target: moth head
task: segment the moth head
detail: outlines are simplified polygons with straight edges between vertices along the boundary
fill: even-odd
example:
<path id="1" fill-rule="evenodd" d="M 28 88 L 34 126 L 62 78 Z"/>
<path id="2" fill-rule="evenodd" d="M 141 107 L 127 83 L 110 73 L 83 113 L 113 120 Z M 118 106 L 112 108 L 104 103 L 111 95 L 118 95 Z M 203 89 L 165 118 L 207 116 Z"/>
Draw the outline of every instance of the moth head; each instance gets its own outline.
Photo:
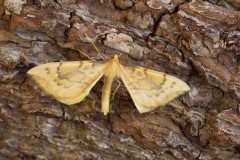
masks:
<path id="1" fill-rule="evenodd" d="M 113 61 L 118 62 L 119 62 L 119 56 L 116 54 L 115 54 L 112 59 Z"/>

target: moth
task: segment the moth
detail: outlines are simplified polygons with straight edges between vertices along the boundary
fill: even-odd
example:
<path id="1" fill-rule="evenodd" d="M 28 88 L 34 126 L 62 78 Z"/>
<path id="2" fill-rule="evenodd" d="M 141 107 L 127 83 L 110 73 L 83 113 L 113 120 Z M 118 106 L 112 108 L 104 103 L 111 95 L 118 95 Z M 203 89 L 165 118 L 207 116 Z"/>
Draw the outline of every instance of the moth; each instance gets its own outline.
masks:
<path id="1" fill-rule="evenodd" d="M 121 79 L 126 87 L 137 108 L 140 113 L 144 113 L 166 104 L 175 98 L 190 90 L 189 86 L 181 80 L 175 77 L 162 72 L 152 70 L 137 66 L 125 66 L 120 63 L 118 55 L 114 55 L 114 57 L 105 63 L 97 62 L 88 60 L 84 61 L 57 62 L 42 64 L 31 69 L 27 72 L 37 83 L 42 89 L 62 103 L 69 105 L 81 102 L 89 93 L 91 89 L 102 76 L 105 75 L 104 84 L 102 90 L 102 111 L 106 116 L 109 111 L 111 88 L 113 81 L 116 77 Z"/>

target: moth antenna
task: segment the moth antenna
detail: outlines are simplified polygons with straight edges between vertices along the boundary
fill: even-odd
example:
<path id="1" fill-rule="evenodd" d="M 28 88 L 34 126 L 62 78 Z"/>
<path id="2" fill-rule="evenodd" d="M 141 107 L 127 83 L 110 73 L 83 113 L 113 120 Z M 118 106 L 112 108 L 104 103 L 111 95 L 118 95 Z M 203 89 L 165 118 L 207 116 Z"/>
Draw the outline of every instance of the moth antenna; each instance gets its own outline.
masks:
<path id="1" fill-rule="evenodd" d="M 104 60 L 106 61 L 107 59 L 98 49 L 90 37 L 85 33 L 85 35 L 89 41 L 93 46 L 97 52 L 101 55 Z"/>
<path id="2" fill-rule="evenodd" d="M 94 59 L 89 56 L 84 52 L 80 50 L 78 51 L 89 59 L 93 61 L 96 61 Z"/>
<path id="3" fill-rule="evenodd" d="M 118 56 L 120 57 L 122 54 L 121 52 Z"/>

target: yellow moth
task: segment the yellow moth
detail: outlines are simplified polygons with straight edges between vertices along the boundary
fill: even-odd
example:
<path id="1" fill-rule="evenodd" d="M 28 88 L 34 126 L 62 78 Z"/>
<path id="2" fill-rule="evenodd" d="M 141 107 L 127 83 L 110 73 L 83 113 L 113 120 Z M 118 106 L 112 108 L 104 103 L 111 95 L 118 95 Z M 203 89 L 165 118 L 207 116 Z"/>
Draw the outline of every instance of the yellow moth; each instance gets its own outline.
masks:
<path id="1" fill-rule="evenodd" d="M 127 66 L 121 65 L 119 61 L 118 55 L 113 55 L 115 56 L 106 63 L 95 62 L 90 60 L 86 61 L 55 62 L 40 65 L 31 69 L 27 72 L 38 84 L 42 89 L 62 103 L 69 105 L 77 103 L 83 100 L 89 93 L 91 89 L 102 76 L 105 75 L 104 84 L 102 90 L 102 112 L 106 115 L 109 111 L 109 103 L 112 83 L 115 77 L 121 78 L 136 106 L 139 112 L 142 113 L 152 110 L 167 103 L 185 92 L 190 90 L 189 86 L 186 83 L 175 77 L 162 72 L 159 72 L 141 67 L 137 66 L 138 67 Z"/>

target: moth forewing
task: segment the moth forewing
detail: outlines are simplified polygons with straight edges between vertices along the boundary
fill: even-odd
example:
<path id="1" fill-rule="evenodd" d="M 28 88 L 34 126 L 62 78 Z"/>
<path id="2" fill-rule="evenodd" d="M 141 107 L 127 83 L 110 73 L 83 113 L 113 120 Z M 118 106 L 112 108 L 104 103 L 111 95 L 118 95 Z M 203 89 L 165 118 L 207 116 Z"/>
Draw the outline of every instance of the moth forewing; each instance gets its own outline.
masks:
<path id="1" fill-rule="evenodd" d="M 149 111 L 154 109 L 159 106 L 165 105 L 166 104 L 175 98 L 179 96 L 185 92 L 190 90 L 189 86 L 186 83 L 175 77 L 162 72 L 159 72 L 141 67 L 136 67 L 122 66 L 121 77 L 121 78 L 123 82 L 130 94 L 136 106 L 140 113 L 148 112 Z"/>
<path id="2" fill-rule="evenodd" d="M 95 84 L 103 75 L 103 69 L 105 66 L 105 64 L 98 63 L 90 61 L 73 61 L 71 62 L 58 62 L 43 64 L 35 67 L 31 69 L 27 72 L 37 83 L 42 89 L 55 98 L 61 102 L 68 105 L 74 104 L 79 102 L 85 98 L 89 93 L 91 89 Z"/>

